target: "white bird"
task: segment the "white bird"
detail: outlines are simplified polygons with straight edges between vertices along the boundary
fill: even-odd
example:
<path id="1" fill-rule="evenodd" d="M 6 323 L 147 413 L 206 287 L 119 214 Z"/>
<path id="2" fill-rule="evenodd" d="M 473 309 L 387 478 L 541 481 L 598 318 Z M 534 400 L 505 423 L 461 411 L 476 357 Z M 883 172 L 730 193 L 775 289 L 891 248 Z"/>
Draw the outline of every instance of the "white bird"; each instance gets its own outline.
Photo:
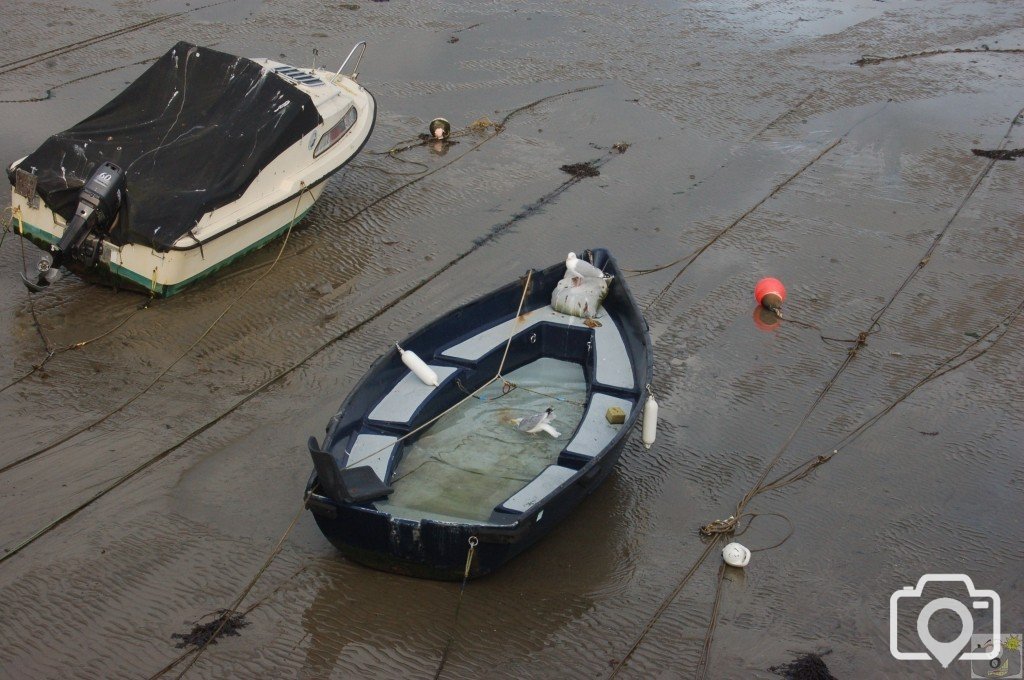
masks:
<path id="1" fill-rule="evenodd" d="M 543 412 L 539 413 L 523 418 L 518 418 L 511 421 L 516 426 L 519 431 L 532 434 L 543 431 L 555 438 L 559 437 L 560 433 L 548 424 L 554 420 L 554 410 L 550 407 Z"/>
<path id="2" fill-rule="evenodd" d="M 566 261 L 567 270 L 573 274 L 573 279 L 574 285 L 580 285 L 585 278 L 609 279 L 613 277 L 605 274 L 602 270 L 587 262 L 578 258 L 574 252 L 569 252 Z"/>

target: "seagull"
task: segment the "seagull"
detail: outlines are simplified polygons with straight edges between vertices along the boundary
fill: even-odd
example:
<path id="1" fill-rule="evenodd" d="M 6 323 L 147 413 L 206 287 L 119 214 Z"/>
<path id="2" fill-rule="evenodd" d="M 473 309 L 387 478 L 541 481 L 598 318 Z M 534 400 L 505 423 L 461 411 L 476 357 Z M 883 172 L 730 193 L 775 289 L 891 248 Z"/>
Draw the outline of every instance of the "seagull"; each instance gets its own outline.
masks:
<path id="1" fill-rule="evenodd" d="M 573 281 L 576 286 L 580 285 L 585 278 L 590 278 L 609 279 L 613 277 L 605 274 L 602 270 L 587 262 L 579 259 L 574 252 L 569 252 L 566 261 L 567 270 L 573 274 Z"/>
<path id="2" fill-rule="evenodd" d="M 550 407 L 543 412 L 532 415 L 525 418 L 521 418 L 513 419 L 511 423 L 515 424 L 518 430 L 527 433 L 532 434 L 543 431 L 555 438 L 559 437 L 560 433 L 548 424 L 554 419 L 554 410 Z"/>

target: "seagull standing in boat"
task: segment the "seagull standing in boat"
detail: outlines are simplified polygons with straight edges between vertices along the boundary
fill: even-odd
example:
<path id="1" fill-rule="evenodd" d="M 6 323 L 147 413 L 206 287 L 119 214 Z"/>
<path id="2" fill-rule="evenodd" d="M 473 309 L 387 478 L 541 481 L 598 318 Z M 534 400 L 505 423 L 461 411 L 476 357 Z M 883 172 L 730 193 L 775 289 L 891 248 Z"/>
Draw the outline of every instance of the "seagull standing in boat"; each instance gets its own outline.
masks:
<path id="1" fill-rule="evenodd" d="M 512 419 L 512 423 L 515 424 L 518 430 L 527 433 L 532 434 L 543 431 L 555 438 L 559 437 L 560 433 L 548 424 L 554 420 L 553 408 L 549 407 L 545 411 L 523 418 Z"/>
<path id="2" fill-rule="evenodd" d="M 575 286 L 580 286 L 585 278 L 609 279 L 613 278 L 605 274 L 602 270 L 591 264 L 578 258 L 574 252 L 569 252 L 566 261 L 566 269 L 573 274 L 573 282 Z"/>

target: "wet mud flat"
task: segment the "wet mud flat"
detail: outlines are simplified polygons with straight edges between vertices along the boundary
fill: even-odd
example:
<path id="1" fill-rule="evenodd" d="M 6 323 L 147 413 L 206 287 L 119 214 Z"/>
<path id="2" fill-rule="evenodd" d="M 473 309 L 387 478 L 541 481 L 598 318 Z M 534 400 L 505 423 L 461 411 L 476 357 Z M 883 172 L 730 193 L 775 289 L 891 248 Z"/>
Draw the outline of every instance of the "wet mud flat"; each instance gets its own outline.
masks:
<path id="1" fill-rule="evenodd" d="M 231 604 L 263 566 L 298 512 L 310 464 L 305 449 L 374 357 L 447 309 L 584 247 L 608 247 L 623 267 L 652 328 L 662 420 L 656 445 L 646 452 L 635 433 L 614 476 L 551 536 L 494 575 L 468 585 L 452 636 L 457 586 L 377 573 L 340 559 L 304 513 L 239 608 L 246 624 L 208 647 L 187 673 L 195 677 L 433 677 L 449 638 L 444 677 L 771 677 L 797 660 L 821 660 L 834 677 L 920 677 L 922 664 L 894 660 L 888 652 L 888 596 L 926 573 L 965 573 L 1002 596 L 1004 631 L 1021 632 L 1024 475 L 1024 332 L 1019 315 L 1024 297 L 1024 161 L 974 156 L 973 151 L 1024 148 L 1024 126 L 1013 123 L 1024 101 L 1024 10 L 1018 2 L 656 3 L 638 8 L 612 3 L 310 3 L 236 0 L 203 7 L 174 0 L 130 6 L 39 0 L 6 7 L 0 22 L 17 40 L 0 70 L 0 158 L 10 163 L 99 107 L 179 38 L 246 55 L 338 64 L 357 39 L 371 43 L 359 79 L 378 99 L 380 119 L 366 150 L 338 176 L 280 253 L 281 239 L 174 298 L 155 302 L 67 279 L 30 301 L 17 274 L 36 252 L 9 234 L 0 246 L 0 422 L 0 677 L 149 677 L 189 651 L 175 646 Z M 768 483 L 818 456 L 828 458 L 800 479 L 758 495 L 744 510 L 759 514 L 739 540 L 761 550 L 744 572 L 723 571 L 698 527 L 729 516 L 771 463 Z M 496 127 L 482 123 L 445 150 L 419 144 L 392 160 L 386 151 L 417 139 L 432 118 L 444 115 L 459 131 L 535 103 Z M 786 322 L 757 325 L 751 289 L 766 274 L 787 283 Z M 597 176 L 566 175 L 562 166 L 600 170 Z M 862 57 L 914 57 L 856 64 Z M 961 661 L 947 675 L 967 677 Z"/>

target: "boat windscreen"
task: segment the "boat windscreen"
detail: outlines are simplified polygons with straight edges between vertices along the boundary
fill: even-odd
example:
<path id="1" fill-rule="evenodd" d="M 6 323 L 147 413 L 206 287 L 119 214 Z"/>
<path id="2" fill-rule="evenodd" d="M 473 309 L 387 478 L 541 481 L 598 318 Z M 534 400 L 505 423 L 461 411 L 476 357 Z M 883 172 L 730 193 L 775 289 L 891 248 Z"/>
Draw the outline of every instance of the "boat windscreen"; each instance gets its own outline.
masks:
<path id="1" fill-rule="evenodd" d="M 266 165 L 319 124 L 319 113 L 308 95 L 253 61 L 180 41 L 110 102 L 68 130 L 52 136 L 16 166 L 38 175 L 37 192 L 50 208 L 69 221 L 77 204 L 77 194 L 96 166 L 107 160 L 126 170 L 128 203 L 110 238 L 115 244 L 136 243 L 164 251 L 191 229 L 205 213 L 238 199 Z M 14 182 L 13 168 L 8 174 Z"/>
<path id="2" fill-rule="evenodd" d="M 543 358 L 507 374 L 506 379 L 519 386 L 504 395 L 500 380 L 479 395 L 483 399 L 471 399 L 439 420 L 407 449 L 392 479 L 393 493 L 386 502 L 377 503 L 376 507 L 395 516 L 415 520 L 438 517 L 486 522 L 495 508 L 556 461 L 582 418 L 586 399 L 586 382 L 581 365 L 549 358 Z M 543 431 L 531 435 L 518 430 L 512 420 L 542 412 L 549 407 L 554 409 L 554 419 L 550 424 L 560 435 L 556 438 Z"/>

